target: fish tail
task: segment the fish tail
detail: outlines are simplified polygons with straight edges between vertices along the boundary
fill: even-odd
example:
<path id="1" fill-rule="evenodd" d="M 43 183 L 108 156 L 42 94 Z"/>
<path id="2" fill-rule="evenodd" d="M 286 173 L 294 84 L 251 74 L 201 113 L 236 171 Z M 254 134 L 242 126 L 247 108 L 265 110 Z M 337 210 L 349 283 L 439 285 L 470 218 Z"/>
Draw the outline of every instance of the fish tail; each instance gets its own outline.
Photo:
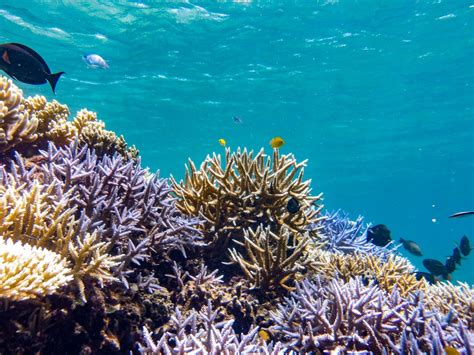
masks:
<path id="1" fill-rule="evenodd" d="M 53 91 L 54 94 L 55 92 L 55 88 L 58 81 L 61 75 L 65 73 L 66 72 L 59 72 L 57 73 L 51 74 L 47 76 L 47 79 L 51 86 Z"/>

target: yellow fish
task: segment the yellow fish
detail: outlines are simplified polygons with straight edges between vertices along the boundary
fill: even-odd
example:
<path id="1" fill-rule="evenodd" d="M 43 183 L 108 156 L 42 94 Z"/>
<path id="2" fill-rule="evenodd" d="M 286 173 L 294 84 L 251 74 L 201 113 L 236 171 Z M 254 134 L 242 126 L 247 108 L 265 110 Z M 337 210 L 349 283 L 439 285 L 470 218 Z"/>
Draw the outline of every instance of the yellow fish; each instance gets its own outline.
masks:
<path id="1" fill-rule="evenodd" d="M 224 147 L 226 146 L 226 142 L 225 139 L 221 138 L 218 140 L 218 141 L 220 145 Z"/>
<path id="2" fill-rule="evenodd" d="M 285 144 L 285 142 L 281 137 L 277 136 L 273 138 L 272 138 L 270 142 L 270 146 L 273 148 L 279 148 Z"/>
<path id="3" fill-rule="evenodd" d="M 460 352 L 456 349 L 455 348 L 450 346 L 446 346 L 444 349 L 447 355 L 460 355 Z"/>
<path id="4" fill-rule="evenodd" d="M 259 330 L 258 334 L 261 339 L 266 342 L 268 342 L 270 340 L 270 336 L 269 332 L 266 331 L 262 329 L 260 330 Z"/>

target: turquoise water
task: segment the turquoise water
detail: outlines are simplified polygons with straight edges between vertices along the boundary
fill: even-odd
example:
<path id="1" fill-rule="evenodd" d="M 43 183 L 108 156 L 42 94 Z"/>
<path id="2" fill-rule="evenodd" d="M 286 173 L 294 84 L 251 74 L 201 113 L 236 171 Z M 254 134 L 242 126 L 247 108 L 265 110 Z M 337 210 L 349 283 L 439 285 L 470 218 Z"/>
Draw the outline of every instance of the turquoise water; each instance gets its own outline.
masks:
<path id="1" fill-rule="evenodd" d="M 298 160 L 309 159 L 306 176 L 312 179 L 314 193 L 325 192 L 325 206 L 330 210 L 342 208 L 355 218 L 361 213 L 368 222 L 388 224 L 395 238 L 402 237 L 418 241 L 426 257 L 444 259 L 464 233 L 474 239 L 474 217 L 450 221 L 447 216 L 461 210 L 474 210 L 474 5 L 468 1 L 306 1 L 256 1 L 252 2 L 208 1 L 183 2 L 177 1 L 2 1 L 0 5 L 0 42 L 21 42 L 35 49 L 45 58 L 53 72 L 66 71 L 58 84 L 56 97 L 48 86 L 34 86 L 17 83 L 29 95 L 40 94 L 67 104 L 73 113 L 83 107 L 96 111 L 108 128 L 124 135 L 127 141 L 138 146 L 145 164 L 167 176 L 182 177 L 188 156 L 198 163 L 210 152 L 223 152 L 216 140 L 224 137 L 231 148 L 246 146 L 252 149 L 269 148 L 268 141 L 279 134 L 287 141 L 281 152 L 295 154 Z M 95 52 L 109 61 L 110 70 L 88 69 L 80 57 Z M 458 279 L 474 283 L 474 254 L 453 275 Z M 416 266 L 422 267 L 420 258 L 410 257 Z M 232 116 L 240 116 L 243 122 L 236 125 Z"/>

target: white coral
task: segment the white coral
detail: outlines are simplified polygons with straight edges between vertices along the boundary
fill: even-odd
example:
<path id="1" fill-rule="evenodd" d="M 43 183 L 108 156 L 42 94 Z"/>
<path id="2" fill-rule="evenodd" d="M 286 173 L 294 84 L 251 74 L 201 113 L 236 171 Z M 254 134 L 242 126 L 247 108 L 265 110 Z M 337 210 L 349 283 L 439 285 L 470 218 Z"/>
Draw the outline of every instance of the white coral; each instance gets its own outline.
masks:
<path id="1" fill-rule="evenodd" d="M 9 299 L 18 301 L 37 297 L 54 293 L 60 287 L 64 286 L 73 279 L 71 271 L 67 266 L 66 261 L 60 257 L 60 255 L 51 251 L 19 242 L 14 242 L 10 239 L 4 239 L 0 236 L 0 297 L 5 297 Z"/>

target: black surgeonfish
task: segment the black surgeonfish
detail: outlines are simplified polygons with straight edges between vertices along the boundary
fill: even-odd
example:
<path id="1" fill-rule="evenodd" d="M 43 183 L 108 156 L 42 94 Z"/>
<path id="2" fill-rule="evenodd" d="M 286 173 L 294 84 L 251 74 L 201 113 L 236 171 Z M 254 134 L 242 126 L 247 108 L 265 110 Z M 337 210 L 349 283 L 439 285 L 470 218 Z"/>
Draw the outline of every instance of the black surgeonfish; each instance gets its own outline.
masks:
<path id="1" fill-rule="evenodd" d="M 291 197 L 288 202 L 287 205 L 287 211 L 292 214 L 297 213 L 300 209 L 300 205 L 297 199 L 293 197 Z"/>
<path id="2" fill-rule="evenodd" d="M 451 256 L 447 258 L 445 262 L 445 267 L 448 273 L 451 273 L 455 271 L 456 269 L 456 261 L 453 256 Z"/>
<path id="3" fill-rule="evenodd" d="M 446 268 L 444 264 L 437 260 L 433 259 L 423 259 L 423 264 L 428 271 L 435 276 L 444 275 L 442 276 L 446 278 L 446 277 L 448 273 Z"/>
<path id="4" fill-rule="evenodd" d="M 58 79 L 65 72 L 60 72 L 52 74 L 48 66 L 42 57 L 34 50 L 24 45 L 17 43 L 0 44 L 0 68 L 12 78 L 28 84 L 40 85 L 49 82 L 54 93 Z"/>
<path id="5" fill-rule="evenodd" d="M 424 272 L 418 271 L 414 273 L 417 280 L 422 280 L 420 279 L 425 278 L 430 284 L 434 284 L 436 281 L 435 277 L 432 274 Z"/>
<path id="6" fill-rule="evenodd" d="M 367 242 L 371 242 L 375 245 L 382 247 L 383 247 L 390 243 L 392 240 L 390 233 L 390 231 L 385 225 L 381 224 L 368 228 L 367 233 Z"/>
<path id="7" fill-rule="evenodd" d="M 462 217 L 470 215 L 474 215 L 474 211 L 461 211 L 463 212 L 458 212 L 453 214 L 448 217 L 450 218 L 455 218 Z"/>
<path id="8" fill-rule="evenodd" d="M 461 265 L 461 253 L 459 248 L 457 247 L 453 249 L 453 253 L 452 256 L 454 259 L 456 263 L 456 264 Z"/>
<path id="9" fill-rule="evenodd" d="M 472 249 L 470 246 L 470 242 L 467 236 L 463 236 L 461 239 L 459 248 L 462 255 L 467 256 L 468 256 L 470 252 Z"/>
<path id="10" fill-rule="evenodd" d="M 414 255 L 418 256 L 422 256 L 421 248 L 420 248 L 418 244 L 413 241 L 409 240 L 406 240 L 402 238 L 400 238 L 400 242 L 407 251 Z"/>

